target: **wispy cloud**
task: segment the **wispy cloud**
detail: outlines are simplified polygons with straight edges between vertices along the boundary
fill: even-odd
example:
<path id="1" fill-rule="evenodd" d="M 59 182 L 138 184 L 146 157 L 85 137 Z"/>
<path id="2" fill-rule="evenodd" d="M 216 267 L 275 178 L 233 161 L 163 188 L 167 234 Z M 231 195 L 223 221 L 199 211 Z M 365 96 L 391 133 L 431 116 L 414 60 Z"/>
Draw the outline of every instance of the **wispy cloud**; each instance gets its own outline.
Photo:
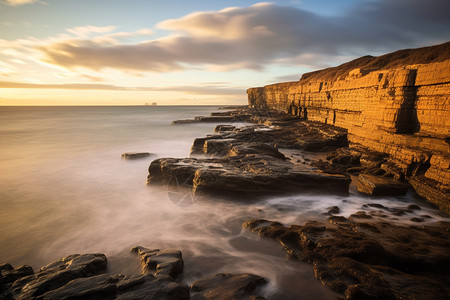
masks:
<path id="1" fill-rule="evenodd" d="M 83 38 L 91 36 L 91 34 L 106 33 L 108 33 L 113 31 L 117 28 L 114 26 L 94 26 L 89 25 L 85 26 L 81 26 L 68 29 L 66 30 L 70 33 L 78 37 L 82 37 Z"/>
<path id="2" fill-rule="evenodd" d="M 241 95 L 245 94 L 245 88 L 240 88 L 228 87 L 225 85 L 216 84 L 199 86 L 176 86 L 154 87 L 126 87 L 107 84 L 88 84 L 84 83 L 62 84 L 42 84 L 18 82 L 0 81 L 0 88 L 23 89 L 53 89 L 76 90 L 103 90 L 126 91 L 148 91 L 175 92 L 179 92 L 196 95 L 221 95 L 225 96 L 230 95 Z"/>
<path id="3" fill-rule="evenodd" d="M 170 72 L 193 68 L 217 71 L 226 71 L 240 69 L 260 70 L 269 64 L 307 66 L 312 68 L 325 67 L 346 56 L 388 51 L 400 48 L 421 46 L 447 41 L 450 37 L 450 20 L 447 15 L 450 10 L 450 0 L 409 0 L 407 4 L 402 0 L 381 0 L 379 1 L 361 2 L 351 11 L 338 17 L 325 17 L 298 8 L 282 7 L 269 3 L 262 3 L 243 8 L 229 8 L 214 12 L 197 12 L 178 19 L 167 20 L 157 25 L 158 28 L 168 30 L 170 35 L 162 38 L 154 39 L 145 39 L 138 43 L 124 43 L 120 38 L 132 35 L 149 35 L 152 31 L 145 29 L 134 33 L 116 32 L 113 26 L 98 27 L 94 26 L 86 26 L 69 29 L 68 34 L 43 41 L 28 41 L 22 44 L 22 50 L 35 51 L 40 55 L 39 60 L 50 65 L 71 69 L 83 68 L 100 71 L 110 68 L 124 71 L 155 72 Z M 9 47 L 2 50 L 9 51 L 16 49 Z"/>
<path id="4" fill-rule="evenodd" d="M 46 3 L 40 0 L 0 0 L 0 3 L 4 3 L 11 6 L 16 6 L 28 4 L 35 3 L 41 3 L 46 4 Z"/>

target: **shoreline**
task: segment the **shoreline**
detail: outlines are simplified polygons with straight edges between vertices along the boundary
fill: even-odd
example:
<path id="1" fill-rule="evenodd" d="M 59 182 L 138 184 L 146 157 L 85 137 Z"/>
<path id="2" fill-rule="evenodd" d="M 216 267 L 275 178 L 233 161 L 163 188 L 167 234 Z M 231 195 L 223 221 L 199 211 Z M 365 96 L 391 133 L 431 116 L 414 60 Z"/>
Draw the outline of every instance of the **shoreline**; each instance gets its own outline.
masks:
<path id="1" fill-rule="evenodd" d="M 339 295 L 348 299 L 396 299 L 400 296 L 425 296 L 429 299 L 439 299 L 449 293 L 448 286 L 449 277 L 444 272 L 450 261 L 446 251 L 450 248 L 447 239 L 450 229 L 450 222 L 439 221 L 432 225 L 426 216 L 417 217 L 422 209 L 417 205 L 406 206 L 402 209 L 385 206 L 374 202 L 377 198 L 367 197 L 367 204 L 348 218 L 339 216 L 340 208 L 336 205 L 324 211 L 323 221 L 313 221 L 298 225 L 280 223 L 275 220 L 256 219 L 247 221 L 242 224 L 243 229 L 279 242 L 289 258 L 312 264 L 316 278 Z M 240 201 L 247 201 L 250 195 L 267 195 L 267 178 L 279 176 L 280 180 L 269 184 L 271 194 L 280 195 L 303 192 L 311 193 L 315 190 L 309 184 L 293 191 L 289 187 L 301 178 L 311 183 L 318 178 L 325 179 L 316 191 L 317 195 L 323 195 L 324 183 L 328 181 L 345 187 L 348 192 L 350 175 L 355 176 L 361 173 L 380 177 L 380 168 L 370 167 L 370 158 L 381 159 L 372 153 L 352 153 L 343 148 L 343 132 L 333 126 L 304 121 L 277 112 L 258 111 L 249 117 L 249 110 L 239 112 L 245 117 L 238 120 L 254 121 L 257 125 L 217 125 L 216 134 L 194 140 L 191 158 L 172 160 L 159 158 L 150 165 L 149 184 L 173 184 L 170 177 L 179 174 L 192 181 L 191 187 L 194 195 L 223 193 L 226 189 L 239 187 Z M 30 268 L 2 265 L 2 276 L 0 282 L 0 296 L 17 298 L 40 297 L 58 299 L 65 295 L 80 297 L 96 295 L 110 299 L 147 299 L 150 294 L 155 299 L 171 294 L 172 299 L 183 299 L 209 293 L 217 296 L 225 294 L 243 298 L 258 294 L 267 280 L 255 274 L 229 274 L 206 278 L 193 283 L 190 288 L 178 277 L 182 272 L 182 255 L 180 251 L 137 248 L 133 251 L 141 256 L 142 275 L 105 275 L 106 257 L 99 254 L 80 255 L 83 259 L 75 263 L 80 257 L 72 257 L 50 264 L 58 268 L 45 267 L 35 275 Z M 300 126 L 303 130 L 301 135 L 292 140 L 292 126 Z M 403 225 L 401 219 L 397 222 L 394 218 L 409 218 L 411 222 Z M 72 265 L 80 266 L 78 270 L 90 270 L 77 273 L 72 269 Z M 292 176 L 293 181 L 286 182 L 286 176 Z M 396 178 L 393 174 L 384 177 L 389 179 Z M 235 185 L 245 179 L 247 184 Z M 333 194 L 342 189 L 336 190 L 326 192 Z M 365 165 L 360 163 L 364 154 Z M 272 167 L 266 175 L 267 166 Z M 355 156 L 360 158 L 358 166 Z M 98 266 L 92 271 L 92 264 Z M 162 172 L 154 173 L 159 168 Z"/>

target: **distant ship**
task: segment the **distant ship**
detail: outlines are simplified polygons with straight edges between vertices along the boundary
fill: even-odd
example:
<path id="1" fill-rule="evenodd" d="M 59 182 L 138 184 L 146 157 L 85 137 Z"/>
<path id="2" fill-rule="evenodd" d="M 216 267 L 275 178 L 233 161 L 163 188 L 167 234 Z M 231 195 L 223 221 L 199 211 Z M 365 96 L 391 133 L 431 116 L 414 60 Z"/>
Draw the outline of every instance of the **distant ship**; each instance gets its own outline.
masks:
<path id="1" fill-rule="evenodd" d="M 153 102 L 152 105 L 153 106 L 157 106 L 157 102 Z"/>

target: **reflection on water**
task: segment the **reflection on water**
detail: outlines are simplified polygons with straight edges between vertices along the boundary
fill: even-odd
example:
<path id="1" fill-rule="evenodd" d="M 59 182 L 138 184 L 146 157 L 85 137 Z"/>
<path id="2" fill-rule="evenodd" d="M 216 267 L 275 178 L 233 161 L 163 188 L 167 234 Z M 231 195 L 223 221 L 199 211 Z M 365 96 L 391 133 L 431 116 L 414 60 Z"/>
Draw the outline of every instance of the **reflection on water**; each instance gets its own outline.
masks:
<path id="1" fill-rule="evenodd" d="M 102 252 L 109 257 L 109 273 L 135 273 L 139 271 L 137 258 L 129 254 L 129 248 L 139 245 L 149 248 L 174 248 L 182 250 L 185 263 L 184 279 L 188 284 L 200 277 L 221 272 L 248 272 L 263 276 L 270 281 L 263 292 L 270 298 L 294 299 L 300 294 L 306 299 L 329 299 L 335 296 L 314 279 L 311 266 L 287 260 L 278 244 L 268 240 L 261 240 L 254 234 L 241 230 L 241 223 L 254 217 L 280 221 L 286 224 L 300 223 L 313 218 L 324 218 L 320 215 L 330 206 L 338 204 L 345 216 L 361 208 L 365 197 L 298 196 L 271 198 L 252 204 L 225 202 L 214 199 L 206 199 L 189 206 L 175 205 L 166 188 L 146 187 L 147 169 L 150 161 L 158 157 L 187 157 L 194 138 L 211 133 L 215 124 L 187 124 L 180 126 L 170 126 L 172 120 L 208 114 L 214 107 L 0 107 L 0 263 L 10 262 L 15 266 L 30 263 L 35 269 L 51 261 L 73 253 Z M 131 151 L 156 153 L 152 157 L 139 160 L 120 160 L 121 153 Z M 379 199 L 384 205 L 393 200 Z"/>

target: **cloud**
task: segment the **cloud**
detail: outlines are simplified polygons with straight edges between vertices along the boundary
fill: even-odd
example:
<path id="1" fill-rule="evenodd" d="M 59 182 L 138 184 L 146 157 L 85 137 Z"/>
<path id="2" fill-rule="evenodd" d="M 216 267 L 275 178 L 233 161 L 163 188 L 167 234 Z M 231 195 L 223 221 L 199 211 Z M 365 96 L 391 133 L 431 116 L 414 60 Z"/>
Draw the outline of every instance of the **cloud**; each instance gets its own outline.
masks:
<path id="1" fill-rule="evenodd" d="M 336 17 L 326 17 L 297 8 L 279 6 L 269 3 L 262 3 L 242 8 L 233 7 L 213 12 L 197 12 L 178 19 L 167 20 L 157 25 L 159 29 L 167 30 L 170 35 L 162 38 L 145 40 L 139 43 L 127 44 L 120 42 L 110 31 L 112 27 L 80 27 L 69 32 L 76 36 L 42 44 L 37 48 L 42 55 L 41 60 L 46 63 L 70 69 L 83 68 L 99 71 L 110 68 L 128 71 L 169 72 L 195 68 L 205 68 L 216 71 L 226 71 L 240 69 L 262 70 L 268 64 L 278 64 L 315 67 L 323 67 L 338 62 L 344 57 L 351 57 L 386 52 L 407 47 L 417 47 L 447 41 L 450 37 L 450 20 L 446 14 L 450 9 L 450 0 L 380 0 L 359 2 L 349 13 Z M 94 38 L 83 38 L 92 32 L 104 34 Z"/>
<path id="2" fill-rule="evenodd" d="M 94 34 L 101 33 L 107 33 L 115 30 L 117 28 L 114 26 L 94 26 L 89 25 L 85 26 L 76 27 L 68 29 L 67 30 L 68 32 L 73 34 L 78 37 L 89 37 L 93 32 Z"/>
<path id="3" fill-rule="evenodd" d="M 29 83 L 5 81 L 0 81 L 0 88 L 25 89 L 53 89 L 76 90 L 102 90 L 125 91 L 149 91 L 153 92 L 157 91 L 166 92 L 181 92 L 196 95 L 219 95 L 224 96 L 245 95 L 245 88 L 234 88 L 228 87 L 224 84 L 215 84 L 199 86 L 179 86 L 157 87 L 126 87 L 107 84 L 91 84 L 87 83 L 59 84 L 45 84 Z"/>
<path id="4" fill-rule="evenodd" d="M 10 6 L 17 6 L 22 5 L 29 4 L 37 2 L 39 3 L 43 3 L 42 1 L 38 0 L 1 0 L 0 2 L 3 3 L 4 3 Z"/>

